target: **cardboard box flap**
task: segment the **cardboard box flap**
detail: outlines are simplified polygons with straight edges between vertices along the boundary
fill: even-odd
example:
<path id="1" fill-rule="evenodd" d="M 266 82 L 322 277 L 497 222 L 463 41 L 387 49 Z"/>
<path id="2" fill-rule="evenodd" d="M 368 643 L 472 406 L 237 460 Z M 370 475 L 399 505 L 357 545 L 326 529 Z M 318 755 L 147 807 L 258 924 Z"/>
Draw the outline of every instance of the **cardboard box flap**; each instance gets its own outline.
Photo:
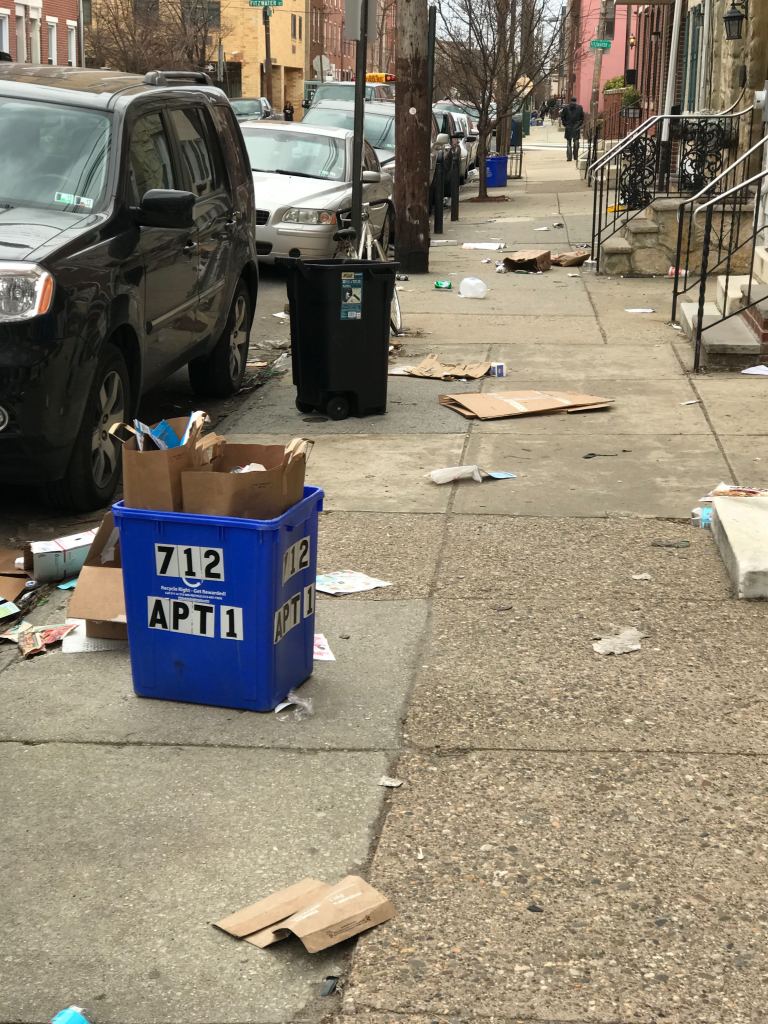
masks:
<path id="1" fill-rule="evenodd" d="M 288 918 L 247 938 L 246 941 L 263 948 L 292 934 L 299 938 L 309 953 L 319 952 L 390 919 L 395 915 L 394 907 L 383 895 L 358 876 L 347 876 L 314 902 L 298 911 Z"/>
<path id="2" fill-rule="evenodd" d="M 311 878 L 306 878 L 214 923 L 216 927 L 236 937 L 241 938 L 266 929 L 283 921 L 331 889 L 327 883 Z"/>
<path id="3" fill-rule="evenodd" d="M 85 566 L 81 571 L 68 611 L 69 618 L 121 623 L 126 623 L 126 614 L 122 573 L 122 569 L 111 567 Z"/>
<path id="4" fill-rule="evenodd" d="M 12 576 L 0 575 L 0 600 L 11 602 L 15 602 L 25 590 L 28 579 L 26 576 Z"/>
<path id="5" fill-rule="evenodd" d="M 574 392 L 525 390 L 527 391 L 503 391 L 483 393 L 459 393 L 448 396 L 440 396 L 439 403 L 458 412 L 467 417 L 487 420 L 538 414 L 571 411 L 585 411 L 597 407 L 607 407 L 611 400 L 597 396 Z"/>
<path id="6" fill-rule="evenodd" d="M 0 575 L 7 576 L 18 576 L 28 578 L 25 570 L 16 566 L 16 560 L 24 557 L 22 549 L 8 549 L 2 548 L 0 551 Z"/>

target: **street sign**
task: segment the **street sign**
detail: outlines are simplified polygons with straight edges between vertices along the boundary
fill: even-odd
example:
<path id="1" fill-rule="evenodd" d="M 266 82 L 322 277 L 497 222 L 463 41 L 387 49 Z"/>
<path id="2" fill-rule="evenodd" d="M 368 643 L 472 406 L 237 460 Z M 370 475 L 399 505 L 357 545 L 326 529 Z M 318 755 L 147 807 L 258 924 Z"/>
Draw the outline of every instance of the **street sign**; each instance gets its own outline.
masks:
<path id="1" fill-rule="evenodd" d="M 283 0 L 249 0 L 249 6 L 258 8 L 273 7 L 279 7 L 283 6 Z"/>
<path id="2" fill-rule="evenodd" d="M 597 50 L 609 50 L 611 47 L 611 40 L 603 39 L 592 39 L 590 42 L 590 49 Z"/>

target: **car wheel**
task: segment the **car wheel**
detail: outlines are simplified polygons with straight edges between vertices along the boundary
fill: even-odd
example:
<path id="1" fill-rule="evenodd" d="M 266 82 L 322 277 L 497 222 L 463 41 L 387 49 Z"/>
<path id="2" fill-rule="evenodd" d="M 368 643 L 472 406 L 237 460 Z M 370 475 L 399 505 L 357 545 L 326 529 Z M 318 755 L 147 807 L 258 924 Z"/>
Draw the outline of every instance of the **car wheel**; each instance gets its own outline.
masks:
<path id="1" fill-rule="evenodd" d="M 121 472 L 121 442 L 110 433 L 112 427 L 125 421 L 131 412 L 130 381 L 129 372 L 122 352 L 114 344 L 106 343 L 102 351 L 66 475 L 62 480 L 48 485 L 45 489 L 45 495 L 49 503 L 62 510 L 74 512 L 86 512 L 105 507 L 113 497 Z"/>
<path id="2" fill-rule="evenodd" d="M 239 281 L 224 329 L 213 350 L 206 356 L 191 361 L 189 365 L 189 376 L 191 385 L 197 396 L 225 398 L 237 393 L 241 386 L 245 370 L 248 350 L 248 338 L 251 321 L 250 296 L 244 281 Z"/>

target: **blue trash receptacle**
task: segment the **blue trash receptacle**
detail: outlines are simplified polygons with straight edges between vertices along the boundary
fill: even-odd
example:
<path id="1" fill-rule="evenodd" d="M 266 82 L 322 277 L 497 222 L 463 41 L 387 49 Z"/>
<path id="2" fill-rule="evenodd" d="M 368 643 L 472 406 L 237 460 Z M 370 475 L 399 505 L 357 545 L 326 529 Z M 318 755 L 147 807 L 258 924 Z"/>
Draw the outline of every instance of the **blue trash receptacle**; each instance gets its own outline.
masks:
<path id="1" fill-rule="evenodd" d="M 312 674 L 318 517 L 324 496 L 320 488 L 304 487 L 304 498 L 275 520 L 258 520 L 129 509 L 120 501 L 112 508 L 119 531 L 134 691 L 141 696 L 268 712 Z"/>
<path id="2" fill-rule="evenodd" d="M 500 156 L 489 156 L 486 160 L 486 181 L 487 187 L 504 187 L 507 183 L 507 157 L 502 155 Z"/>

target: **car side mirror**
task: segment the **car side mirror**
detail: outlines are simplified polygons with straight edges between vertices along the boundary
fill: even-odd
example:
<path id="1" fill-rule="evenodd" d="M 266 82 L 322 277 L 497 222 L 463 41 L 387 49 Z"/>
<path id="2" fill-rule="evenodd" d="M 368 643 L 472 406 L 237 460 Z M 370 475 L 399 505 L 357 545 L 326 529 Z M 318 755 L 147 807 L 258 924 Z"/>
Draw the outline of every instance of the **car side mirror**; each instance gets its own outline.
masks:
<path id="1" fill-rule="evenodd" d="M 194 209 L 196 198 L 192 192 L 177 190 L 153 189 L 146 192 L 141 201 L 141 205 L 135 213 L 136 222 L 143 226 L 173 229 L 186 229 L 194 226 Z"/>
<path id="2" fill-rule="evenodd" d="M 434 145 L 437 147 L 444 147 L 450 145 L 450 136 L 444 132 L 440 132 L 436 137 Z"/>
<path id="3" fill-rule="evenodd" d="M 381 183 L 382 175 L 379 171 L 369 170 L 363 170 L 362 175 L 362 182 L 365 184 L 377 184 Z"/>

